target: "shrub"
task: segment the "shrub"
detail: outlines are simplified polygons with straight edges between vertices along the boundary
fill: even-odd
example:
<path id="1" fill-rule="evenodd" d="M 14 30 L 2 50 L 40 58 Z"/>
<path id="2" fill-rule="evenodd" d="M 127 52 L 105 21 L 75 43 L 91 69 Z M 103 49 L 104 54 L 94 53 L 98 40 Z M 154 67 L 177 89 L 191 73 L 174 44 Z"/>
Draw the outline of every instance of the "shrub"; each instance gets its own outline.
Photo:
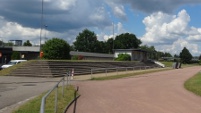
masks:
<path id="1" fill-rule="evenodd" d="M 20 53 L 16 51 L 14 51 L 11 56 L 11 59 L 14 60 L 20 59 Z"/>
<path id="2" fill-rule="evenodd" d="M 43 57 L 46 59 L 70 59 L 70 53 L 69 55 L 70 50 L 70 46 L 69 45 L 65 40 L 57 38 L 51 38 L 53 39 L 49 40 L 46 42 L 45 43 L 42 48 L 43 53 L 44 53 Z"/>
<path id="3" fill-rule="evenodd" d="M 131 61 L 131 56 L 128 54 L 119 54 L 117 58 L 114 60 L 119 61 Z"/>
<path id="4" fill-rule="evenodd" d="M 71 59 L 74 60 L 78 60 L 78 55 L 74 55 L 74 57 L 73 55 Z"/>
<path id="5" fill-rule="evenodd" d="M 75 60 L 83 60 L 84 57 L 81 55 L 77 56 L 79 55 L 75 55 L 70 59 Z"/>

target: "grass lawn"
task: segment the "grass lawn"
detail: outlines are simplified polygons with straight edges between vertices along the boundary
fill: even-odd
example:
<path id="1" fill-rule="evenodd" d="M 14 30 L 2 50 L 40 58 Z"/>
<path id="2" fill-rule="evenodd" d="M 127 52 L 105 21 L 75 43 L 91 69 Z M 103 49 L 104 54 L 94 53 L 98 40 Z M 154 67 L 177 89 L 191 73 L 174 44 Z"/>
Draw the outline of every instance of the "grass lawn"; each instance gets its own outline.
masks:
<path id="1" fill-rule="evenodd" d="M 59 88 L 58 93 L 58 109 L 57 113 L 63 113 L 66 107 L 74 98 L 75 88 L 73 86 L 69 86 L 66 88 L 65 86 L 64 94 L 64 98 L 62 95 L 62 87 Z M 12 112 L 13 113 L 39 113 L 40 111 L 40 107 L 42 98 L 45 94 L 45 93 L 25 103 L 17 109 Z M 54 113 L 55 94 L 55 91 L 54 91 L 46 98 L 46 102 L 45 113 Z"/>
<path id="2" fill-rule="evenodd" d="M 201 72 L 198 73 L 194 76 L 186 81 L 184 85 L 186 89 L 196 94 L 197 95 L 201 96 Z"/>
<path id="3" fill-rule="evenodd" d="M 173 68 L 160 68 L 158 69 L 153 69 L 147 70 L 135 71 L 131 73 L 126 74 L 122 74 L 110 76 L 98 77 L 94 77 L 90 80 L 109 80 L 122 78 L 134 76 L 143 74 L 156 72 L 163 71 L 171 70 Z"/>
<path id="4" fill-rule="evenodd" d="M 26 64 L 34 62 L 32 61 L 25 61 L 27 62 L 22 62 L 16 65 L 14 65 L 8 68 L 1 70 L 0 71 L 0 76 L 5 76 L 9 74 L 14 70 L 20 67 L 21 66 L 25 65 Z"/>

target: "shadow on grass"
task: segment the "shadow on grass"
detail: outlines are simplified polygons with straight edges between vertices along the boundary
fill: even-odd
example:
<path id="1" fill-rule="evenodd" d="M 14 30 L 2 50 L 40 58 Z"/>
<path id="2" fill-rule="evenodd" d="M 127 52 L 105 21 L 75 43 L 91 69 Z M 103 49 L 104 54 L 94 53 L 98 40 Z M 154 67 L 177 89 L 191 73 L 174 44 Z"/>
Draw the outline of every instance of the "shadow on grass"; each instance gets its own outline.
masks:
<path id="1" fill-rule="evenodd" d="M 72 106 L 73 107 L 73 113 L 76 113 L 77 101 L 80 96 L 80 95 L 78 95 L 78 90 L 79 90 L 79 87 L 77 87 L 77 89 L 75 90 L 75 92 L 74 92 L 74 99 L 69 104 L 66 108 L 64 112 L 64 113 L 67 113 L 68 110 Z M 74 103 L 74 106 L 73 103 Z M 72 105 L 73 105 L 73 106 Z"/>

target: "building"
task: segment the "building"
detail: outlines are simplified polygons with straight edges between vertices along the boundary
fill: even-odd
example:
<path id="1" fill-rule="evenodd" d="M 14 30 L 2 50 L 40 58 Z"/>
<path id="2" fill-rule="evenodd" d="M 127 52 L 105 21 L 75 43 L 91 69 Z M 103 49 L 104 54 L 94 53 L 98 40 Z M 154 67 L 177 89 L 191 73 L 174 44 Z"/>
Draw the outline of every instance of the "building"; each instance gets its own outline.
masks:
<path id="1" fill-rule="evenodd" d="M 70 51 L 70 53 L 71 57 L 76 56 L 80 56 L 84 59 L 82 60 L 102 60 L 113 61 L 115 57 L 116 58 L 117 58 L 119 54 L 129 54 L 131 56 L 131 60 L 134 61 L 147 61 L 148 59 L 148 52 L 144 50 L 140 49 L 115 49 L 114 52 L 114 54 L 110 54 L 96 53 L 84 52 Z M 1 61 L 0 62 L 2 64 L 8 63 L 11 59 L 12 52 L 15 51 L 19 52 L 21 56 L 21 59 L 31 60 L 33 59 L 37 59 L 39 58 L 39 54 L 40 48 L 39 46 L 15 46 L 11 47 L 4 47 L 0 48 L 1 57 L 0 58 Z"/>
<path id="2" fill-rule="evenodd" d="M 114 55 L 112 54 L 108 54 L 98 53 L 84 52 L 70 51 L 71 58 L 74 56 L 82 56 L 83 58 L 83 60 L 103 60 L 112 61 L 114 59 Z"/>
<path id="3" fill-rule="evenodd" d="M 20 53 L 21 57 L 21 59 L 32 60 L 30 59 L 35 59 L 39 58 L 39 54 L 40 48 L 39 46 L 13 46 L 12 49 L 14 51 L 16 51 Z"/>
<path id="4" fill-rule="evenodd" d="M 148 52 L 144 50 L 140 49 L 114 49 L 114 57 L 117 58 L 119 54 L 129 54 L 131 57 L 131 61 L 147 61 L 148 59 Z"/>
<path id="5" fill-rule="evenodd" d="M 12 47 L 0 47 L 0 65 L 8 63 L 11 59 L 12 51 Z"/>

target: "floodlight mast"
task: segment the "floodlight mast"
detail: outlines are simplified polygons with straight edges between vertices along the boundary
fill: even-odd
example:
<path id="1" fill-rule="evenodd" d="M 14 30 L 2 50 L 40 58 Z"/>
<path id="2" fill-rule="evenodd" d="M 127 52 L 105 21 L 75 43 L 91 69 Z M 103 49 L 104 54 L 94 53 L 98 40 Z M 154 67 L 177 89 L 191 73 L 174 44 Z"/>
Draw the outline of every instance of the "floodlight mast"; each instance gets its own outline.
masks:
<path id="1" fill-rule="evenodd" d="M 43 24 L 43 11 L 44 13 L 43 8 L 44 0 L 42 0 L 42 4 L 40 5 L 42 5 L 41 16 L 41 25 L 40 36 L 40 40 L 39 44 L 40 42 L 39 47 L 39 52 L 41 52 L 41 40 L 42 36 Z"/>

